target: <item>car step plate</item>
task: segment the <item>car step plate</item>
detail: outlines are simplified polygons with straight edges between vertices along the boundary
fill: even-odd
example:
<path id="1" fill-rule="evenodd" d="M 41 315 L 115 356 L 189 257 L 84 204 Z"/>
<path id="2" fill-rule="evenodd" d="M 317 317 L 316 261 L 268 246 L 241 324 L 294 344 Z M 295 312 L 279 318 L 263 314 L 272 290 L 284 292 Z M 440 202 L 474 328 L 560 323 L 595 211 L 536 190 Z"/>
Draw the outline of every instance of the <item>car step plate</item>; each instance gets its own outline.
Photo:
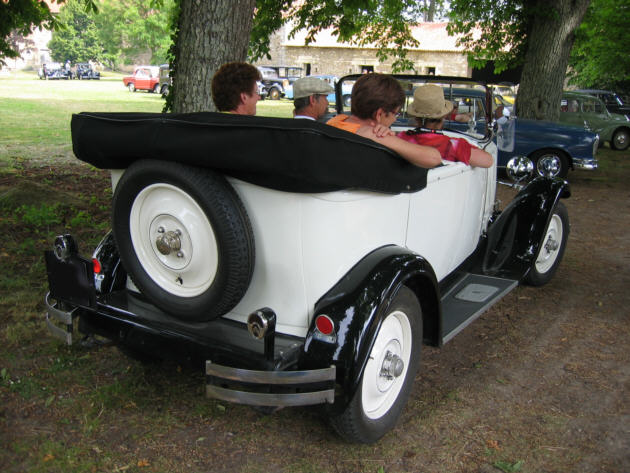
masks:
<path id="1" fill-rule="evenodd" d="M 443 320 L 442 329 L 442 342 L 446 343 L 487 310 L 494 304 L 518 285 L 518 281 L 514 280 L 474 274 L 467 274 L 442 297 Z"/>

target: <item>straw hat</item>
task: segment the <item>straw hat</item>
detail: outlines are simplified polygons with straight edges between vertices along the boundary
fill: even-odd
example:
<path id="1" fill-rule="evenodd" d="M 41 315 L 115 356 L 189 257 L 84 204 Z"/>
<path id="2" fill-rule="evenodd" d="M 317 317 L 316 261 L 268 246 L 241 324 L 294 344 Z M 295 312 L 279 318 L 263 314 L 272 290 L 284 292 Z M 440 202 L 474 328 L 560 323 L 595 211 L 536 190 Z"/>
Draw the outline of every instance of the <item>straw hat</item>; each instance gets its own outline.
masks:
<path id="1" fill-rule="evenodd" d="M 422 86 L 417 87 L 414 92 L 414 99 L 407 111 L 407 115 L 418 117 L 436 119 L 442 118 L 453 110 L 453 106 L 452 102 L 445 100 L 442 88 L 434 84 L 427 84 Z"/>

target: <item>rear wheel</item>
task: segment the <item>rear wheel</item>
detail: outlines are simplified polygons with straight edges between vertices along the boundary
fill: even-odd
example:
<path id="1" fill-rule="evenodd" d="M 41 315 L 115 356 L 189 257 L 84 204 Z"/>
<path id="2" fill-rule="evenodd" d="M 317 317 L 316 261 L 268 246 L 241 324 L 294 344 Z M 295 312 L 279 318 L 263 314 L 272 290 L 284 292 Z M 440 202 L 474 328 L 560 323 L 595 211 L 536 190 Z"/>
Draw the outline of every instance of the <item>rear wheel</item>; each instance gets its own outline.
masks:
<path id="1" fill-rule="evenodd" d="M 422 338 L 422 315 L 420 305 L 414 293 L 408 288 L 403 286 L 393 300 L 389 307 L 377 334 L 357 390 L 353 398 L 342 414 L 331 419 L 333 426 L 342 437 L 351 442 L 369 443 L 377 440 L 394 427 L 405 405 L 411 390 L 420 359 Z"/>
<path id="2" fill-rule="evenodd" d="M 156 84 L 153 89 L 153 93 L 158 94 L 160 93 L 160 85 L 158 84 Z"/>
<path id="3" fill-rule="evenodd" d="M 628 129 L 623 128 L 616 131 L 613 135 L 611 142 L 611 147 L 617 150 L 623 150 L 627 149 L 630 144 L 630 136 Z"/>
<path id="4" fill-rule="evenodd" d="M 534 286 L 541 286 L 548 283 L 553 277 L 562 259 L 566 247 L 569 231 L 569 221 L 567 209 L 561 202 L 558 202 L 552 213 L 550 220 L 545 231 L 545 235 L 534 262 L 526 278 L 527 283 Z"/>

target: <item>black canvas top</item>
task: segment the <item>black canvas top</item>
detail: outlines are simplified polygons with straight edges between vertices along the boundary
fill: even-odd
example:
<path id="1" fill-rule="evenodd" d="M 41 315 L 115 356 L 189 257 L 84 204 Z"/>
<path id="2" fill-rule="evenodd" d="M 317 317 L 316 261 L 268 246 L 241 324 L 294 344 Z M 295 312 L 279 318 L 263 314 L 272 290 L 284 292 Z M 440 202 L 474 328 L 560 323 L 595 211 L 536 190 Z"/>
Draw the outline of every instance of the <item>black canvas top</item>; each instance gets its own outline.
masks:
<path id="1" fill-rule="evenodd" d="M 344 189 L 359 189 L 388 193 L 415 192 L 425 187 L 427 170 L 413 165 L 391 150 L 373 141 L 327 125 L 308 120 L 261 117 L 205 112 L 184 114 L 130 113 L 83 113 L 73 115 L 71 125 L 74 154 L 81 160 L 103 169 L 124 169 L 134 161 L 142 159 L 168 160 L 211 169 L 248 182 L 277 190 L 293 192 L 325 192 Z"/>

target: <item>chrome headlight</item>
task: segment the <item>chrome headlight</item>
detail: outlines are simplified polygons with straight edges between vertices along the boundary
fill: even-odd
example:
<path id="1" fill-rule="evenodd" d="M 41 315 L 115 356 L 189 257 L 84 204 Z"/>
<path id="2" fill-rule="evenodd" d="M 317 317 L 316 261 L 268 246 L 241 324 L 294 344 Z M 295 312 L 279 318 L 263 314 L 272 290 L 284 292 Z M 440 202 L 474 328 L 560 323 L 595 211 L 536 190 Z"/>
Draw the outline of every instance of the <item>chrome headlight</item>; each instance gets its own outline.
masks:
<path id="1" fill-rule="evenodd" d="M 524 156 L 515 156 L 508 161 L 506 168 L 506 172 L 509 178 L 515 182 L 519 182 L 523 180 L 529 179 L 533 173 L 534 169 L 534 164 L 528 157 Z"/>

